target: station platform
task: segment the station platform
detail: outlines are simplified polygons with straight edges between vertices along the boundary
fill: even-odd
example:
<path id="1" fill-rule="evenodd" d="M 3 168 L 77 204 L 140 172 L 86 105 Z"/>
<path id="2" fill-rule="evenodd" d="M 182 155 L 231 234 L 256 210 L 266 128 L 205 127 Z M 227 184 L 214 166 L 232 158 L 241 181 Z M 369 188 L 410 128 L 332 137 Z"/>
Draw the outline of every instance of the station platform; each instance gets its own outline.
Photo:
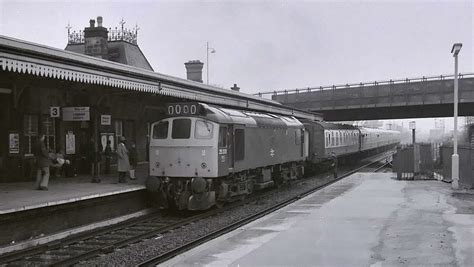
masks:
<path id="1" fill-rule="evenodd" d="M 474 191 L 453 191 L 448 183 L 432 180 L 403 181 L 395 180 L 396 173 L 357 173 L 239 229 L 189 251 L 162 264 L 164 266 L 352 266 L 474 266 Z"/>
<path id="2" fill-rule="evenodd" d="M 91 183 L 92 177 L 89 175 L 81 175 L 74 177 L 57 177 L 51 176 L 50 178 L 48 191 L 35 190 L 35 182 L 5 183 L 0 183 L 0 215 L 2 215 L 45 207 L 75 202 L 90 199 L 131 192 L 145 189 L 145 183 L 147 175 L 148 164 L 139 164 L 136 171 L 137 180 L 130 180 L 127 175 L 127 183 L 118 184 L 118 175 L 116 171 L 108 175 L 100 174 L 101 183 Z"/>

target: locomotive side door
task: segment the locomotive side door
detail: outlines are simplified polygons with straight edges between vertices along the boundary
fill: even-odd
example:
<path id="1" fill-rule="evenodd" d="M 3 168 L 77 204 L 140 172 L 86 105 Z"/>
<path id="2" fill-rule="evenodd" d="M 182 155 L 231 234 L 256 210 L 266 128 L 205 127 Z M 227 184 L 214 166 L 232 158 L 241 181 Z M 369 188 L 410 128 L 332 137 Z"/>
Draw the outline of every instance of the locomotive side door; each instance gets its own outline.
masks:
<path id="1" fill-rule="evenodd" d="M 219 126 L 218 152 L 218 162 L 219 176 L 227 175 L 228 173 L 233 171 L 233 162 L 232 141 L 233 139 L 231 134 L 232 130 L 232 126 L 229 125 Z"/>

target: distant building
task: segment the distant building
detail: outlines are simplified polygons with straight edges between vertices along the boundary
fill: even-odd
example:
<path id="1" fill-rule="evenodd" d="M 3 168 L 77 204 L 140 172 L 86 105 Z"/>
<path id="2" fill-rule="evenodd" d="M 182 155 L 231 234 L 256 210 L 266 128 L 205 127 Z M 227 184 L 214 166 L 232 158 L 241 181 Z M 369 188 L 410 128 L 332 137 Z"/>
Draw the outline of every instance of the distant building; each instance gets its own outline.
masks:
<path id="1" fill-rule="evenodd" d="M 126 23 L 122 20 L 120 23 L 122 28 L 108 29 L 102 26 L 103 19 L 99 16 L 97 19 L 97 27 L 95 24 L 95 20 L 92 19 L 88 22 L 91 24 L 82 31 L 77 32 L 75 31 L 71 32 L 68 26 L 68 43 L 65 50 L 96 57 L 136 67 L 153 71 L 153 69 L 139 47 L 137 43 L 138 28 L 136 27 L 133 31 L 122 27 Z"/>

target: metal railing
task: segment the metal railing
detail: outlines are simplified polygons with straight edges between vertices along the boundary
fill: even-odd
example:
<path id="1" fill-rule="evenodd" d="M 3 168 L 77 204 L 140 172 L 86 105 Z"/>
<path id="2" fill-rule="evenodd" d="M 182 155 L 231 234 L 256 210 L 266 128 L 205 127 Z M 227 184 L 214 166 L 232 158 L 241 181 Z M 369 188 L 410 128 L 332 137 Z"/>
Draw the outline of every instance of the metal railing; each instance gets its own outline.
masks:
<path id="1" fill-rule="evenodd" d="M 108 29 L 108 41 L 125 41 L 133 44 L 137 44 L 137 37 L 138 33 L 136 29 L 132 30 L 124 28 L 125 29 L 117 29 L 117 26 L 115 29 L 109 28 Z M 68 44 L 81 44 L 85 43 L 84 32 L 84 31 L 80 30 L 82 31 L 76 32 L 77 31 L 69 32 L 68 35 Z"/>
<path id="2" fill-rule="evenodd" d="M 447 79 L 454 79 L 454 75 L 440 75 L 436 76 L 425 76 L 416 78 L 394 79 L 377 81 L 360 83 L 351 83 L 335 85 L 329 85 L 316 87 L 312 87 L 291 89 L 279 90 L 263 92 L 255 93 L 256 96 L 263 97 L 266 95 L 277 95 L 299 93 L 306 93 L 315 91 L 332 90 L 338 89 L 359 88 L 366 86 L 390 85 L 395 84 L 401 84 L 415 82 L 439 81 Z M 459 73 L 458 75 L 459 79 L 466 78 L 474 78 L 474 73 L 465 73 L 463 74 Z"/>

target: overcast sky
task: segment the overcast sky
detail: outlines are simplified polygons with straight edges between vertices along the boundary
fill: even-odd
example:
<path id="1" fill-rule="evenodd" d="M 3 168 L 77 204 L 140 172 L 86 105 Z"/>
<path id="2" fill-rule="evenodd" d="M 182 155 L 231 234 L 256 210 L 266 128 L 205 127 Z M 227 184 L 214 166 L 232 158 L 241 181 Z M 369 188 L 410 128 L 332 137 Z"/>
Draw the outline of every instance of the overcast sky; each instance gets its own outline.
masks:
<path id="1" fill-rule="evenodd" d="M 88 20 L 103 15 L 105 27 L 118 27 L 120 19 L 124 18 L 126 27 L 140 26 L 138 43 L 148 60 L 157 72 L 185 78 L 184 62 L 196 58 L 206 63 L 206 41 L 217 51 L 210 56 L 210 83 L 228 88 L 236 82 L 247 93 L 314 86 L 447 74 L 453 73 L 453 60 L 450 50 L 454 42 L 463 42 L 463 47 L 459 57 L 460 72 L 473 72 L 473 16 L 474 10 L 472 1 L 232 1 L 26 1 L 0 0 L 0 34 L 63 49 L 67 42 L 67 23 L 75 30 L 81 30 L 88 25 Z"/>

